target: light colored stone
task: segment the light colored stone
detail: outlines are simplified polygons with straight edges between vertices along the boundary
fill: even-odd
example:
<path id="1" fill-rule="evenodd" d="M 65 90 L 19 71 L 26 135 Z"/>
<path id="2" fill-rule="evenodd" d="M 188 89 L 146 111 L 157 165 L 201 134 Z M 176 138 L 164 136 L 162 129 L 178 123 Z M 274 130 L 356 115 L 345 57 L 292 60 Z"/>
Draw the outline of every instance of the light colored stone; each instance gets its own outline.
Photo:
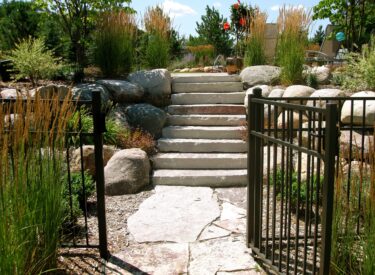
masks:
<path id="1" fill-rule="evenodd" d="M 219 200 L 226 202 L 228 202 L 236 206 L 241 208 L 246 209 L 247 203 L 247 188 L 245 187 L 238 187 L 236 188 L 216 188 L 215 191 L 217 193 Z"/>
<path id="2" fill-rule="evenodd" d="M 320 66 L 308 67 L 303 71 L 303 75 L 306 77 L 309 74 L 311 74 L 316 77 L 317 82 L 320 84 L 326 84 L 328 83 L 331 76 L 331 69 L 327 66 L 323 65 L 325 66 Z"/>
<path id="3" fill-rule="evenodd" d="M 242 115 L 202 115 L 199 114 L 195 115 L 169 115 L 167 119 L 167 125 L 172 125 L 201 126 L 238 126 L 244 124 L 246 120 L 246 116 Z"/>
<path id="4" fill-rule="evenodd" d="M 191 73 L 205 72 L 203 71 L 205 70 L 199 67 L 195 67 L 197 68 L 192 68 L 188 71 Z"/>
<path id="5" fill-rule="evenodd" d="M 126 108 L 126 114 L 129 124 L 134 127 L 138 127 L 148 132 L 156 138 L 160 137 L 162 132 L 162 128 L 164 127 L 167 117 L 166 113 L 161 109 L 156 107 L 149 104 L 136 104 L 130 106 Z"/>
<path id="6" fill-rule="evenodd" d="M 247 152 L 247 143 L 241 140 L 227 139 L 218 139 L 214 140 L 206 139 L 170 139 L 162 138 L 158 140 L 158 147 L 159 151 L 164 152 L 188 152 L 192 153 L 199 152 L 203 152 L 210 153 L 208 152 L 234 153 L 238 153 Z"/>
<path id="7" fill-rule="evenodd" d="M 116 106 L 108 113 L 107 118 L 112 120 L 118 125 L 121 127 L 125 128 L 129 128 L 130 126 L 127 119 L 126 112 L 127 105 L 123 104 L 116 104 Z"/>
<path id="8" fill-rule="evenodd" d="M 145 93 L 144 95 L 145 101 L 153 105 L 158 106 L 164 106 L 171 93 L 171 83 L 172 79 L 169 71 L 165 69 L 156 69 L 149 71 L 138 71 L 130 74 L 127 79 L 132 83 L 137 84 L 143 88 Z"/>
<path id="9" fill-rule="evenodd" d="M 209 225 L 211 226 L 206 227 L 199 237 L 199 241 L 207 240 L 211 239 L 215 239 L 229 236 L 232 233 L 230 232 L 214 225 Z"/>
<path id="10" fill-rule="evenodd" d="M 247 90 L 245 94 L 244 101 L 244 106 L 246 107 L 246 111 L 248 107 L 248 96 L 251 94 L 253 94 L 254 89 L 259 88 L 262 90 L 262 97 L 268 97 L 271 91 L 269 86 L 267 85 L 257 85 L 259 86 L 255 86 L 248 89 Z"/>
<path id="11" fill-rule="evenodd" d="M 341 90 L 337 89 L 319 89 L 321 90 L 317 90 L 311 94 L 311 98 L 331 97 L 341 97 L 345 96 L 345 92 Z M 314 101 L 309 101 L 307 102 L 307 106 L 313 106 L 320 108 L 326 108 L 326 100 L 316 100 L 314 105 Z M 338 102 L 336 101 L 335 101 L 336 103 Z"/>
<path id="12" fill-rule="evenodd" d="M 364 104 L 363 100 L 355 100 L 353 107 L 353 125 L 363 125 L 363 118 Z M 373 126 L 375 125 L 375 100 L 367 100 L 365 107 L 365 116 L 364 121 L 366 125 Z M 341 114 L 341 122 L 345 124 L 351 124 L 351 116 L 352 102 L 348 100 L 343 103 Z M 375 98 L 375 92 L 369 91 L 362 91 L 352 95 L 351 98 L 362 97 L 370 97 Z"/>
<path id="13" fill-rule="evenodd" d="M 117 195 L 132 194 L 137 192 L 149 184 L 150 163 L 146 153 L 137 147 L 132 149 L 127 149 L 119 151 L 113 155 L 113 156 L 108 162 L 104 169 L 105 179 L 105 193 L 112 196 Z"/>
<path id="14" fill-rule="evenodd" d="M 96 170 L 95 167 L 95 153 L 94 146 L 92 145 L 85 145 L 82 147 L 83 161 L 83 166 L 84 170 L 88 172 L 90 175 L 95 177 Z M 80 148 L 73 150 L 73 152 L 71 158 L 70 166 L 72 172 L 77 172 L 81 171 L 81 152 Z M 116 150 L 114 147 L 105 145 L 103 147 L 103 162 L 104 166 L 105 166 L 112 156 L 115 154 Z"/>
<path id="15" fill-rule="evenodd" d="M 272 98 L 273 97 L 282 97 L 284 95 L 285 89 L 277 88 L 275 89 L 273 89 L 268 96 L 268 97 Z"/>
<path id="16" fill-rule="evenodd" d="M 247 89 L 251 87 L 256 85 L 263 84 L 269 85 L 274 83 L 278 81 L 280 77 L 281 71 L 282 70 L 278 67 L 266 65 L 261 65 L 259 66 L 254 66 L 248 67 L 241 71 L 240 76 L 244 85 L 245 88 Z"/>
<path id="17" fill-rule="evenodd" d="M 206 73 L 213 72 L 214 68 L 211 66 L 207 66 L 205 67 L 204 68 L 204 72 Z"/>
<path id="18" fill-rule="evenodd" d="M 179 243 L 177 244 L 167 243 L 161 244 L 139 244 L 128 247 L 125 251 L 112 255 L 107 266 L 107 274 L 151 274 L 155 275 L 178 274 L 187 274 L 188 261 L 189 257 L 188 243 Z"/>
<path id="19" fill-rule="evenodd" d="M 18 97 L 22 96 L 21 93 L 20 93 L 15 89 L 3 89 L 0 93 L 2 99 L 16 99 Z"/>
<path id="20" fill-rule="evenodd" d="M 162 135 L 165 138 L 176 138 L 199 139 L 241 139 L 241 133 L 242 127 L 238 126 L 237 127 L 233 126 L 171 126 L 163 128 Z"/>
<path id="21" fill-rule="evenodd" d="M 194 83 L 186 82 L 188 83 L 177 82 L 173 82 L 172 87 L 173 94 L 174 93 L 218 93 L 239 92 L 243 92 L 243 86 L 241 82 L 218 82 Z"/>
<path id="22" fill-rule="evenodd" d="M 186 93 L 172 94 L 171 98 L 172 104 L 178 105 L 201 104 L 242 104 L 243 102 L 244 92 L 232 92 L 230 93 Z"/>
<path id="23" fill-rule="evenodd" d="M 226 220 L 220 221 L 222 220 L 216 221 L 213 224 L 219 227 L 229 231 L 233 233 L 237 233 L 244 234 L 246 233 L 246 220 L 245 218 L 241 218 L 241 219 L 230 220 Z"/>
<path id="24" fill-rule="evenodd" d="M 156 193 L 144 201 L 140 206 L 138 211 L 128 219 L 128 227 L 130 232 L 134 237 L 137 242 L 156 242 L 160 241 L 181 242 L 194 242 L 205 227 L 220 215 L 220 210 L 217 200 L 213 197 L 213 193 L 212 189 L 204 187 L 179 187 L 173 186 L 169 187 L 165 186 L 162 187 L 156 186 Z"/>
<path id="25" fill-rule="evenodd" d="M 288 87 L 287 87 L 283 95 L 283 97 L 292 97 L 297 99 L 296 101 L 290 101 L 291 103 L 300 104 L 300 100 L 298 100 L 298 96 L 299 97 L 310 97 L 315 91 L 315 89 L 308 86 L 300 85 L 293 85 Z M 306 99 L 305 101 L 304 99 L 302 104 L 306 104 Z"/>
<path id="26" fill-rule="evenodd" d="M 290 118 L 289 117 L 290 113 L 289 111 L 285 111 L 284 120 L 283 119 L 283 113 L 280 113 L 279 118 L 278 116 L 277 124 L 279 129 L 286 129 L 290 127 L 289 122 Z M 293 129 L 298 129 L 301 122 L 301 125 L 305 122 L 309 121 L 308 120 L 307 116 L 303 113 L 302 114 L 302 120 L 300 120 L 300 113 L 298 112 L 293 112 L 293 125 L 292 123 Z M 294 132 L 294 135 L 298 134 L 296 133 L 298 132 Z"/>
<path id="27" fill-rule="evenodd" d="M 244 218 L 246 215 L 246 210 L 243 208 L 238 207 L 230 203 L 226 202 L 225 201 L 222 205 L 222 210 L 220 218 L 221 221 L 226 220 L 234 220 Z"/>
<path id="28" fill-rule="evenodd" d="M 190 253 L 191 257 L 189 267 L 189 274 L 200 275 L 211 275 L 221 271 L 234 271 L 251 269 L 256 267 L 256 263 L 250 254 L 252 252 L 245 246 L 246 240 L 242 237 L 230 237 L 217 240 L 212 240 L 190 244 Z"/>
<path id="29" fill-rule="evenodd" d="M 141 101 L 141 100 L 144 95 L 144 89 L 140 86 L 138 84 L 134 84 L 126 81 L 120 80 L 99 80 L 95 83 L 105 86 L 107 88 L 111 95 L 112 100 L 117 103 L 125 103 L 127 104 Z"/>
<path id="30" fill-rule="evenodd" d="M 110 106 L 112 102 L 110 100 L 110 94 L 107 89 L 103 86 L 98 84 L 92 83 L 87 83 L 83 84 L 80 84 L 72 88 L 72 98 L 76 100 L 86 100 L 91 101 L 92 99 L 92 92 L 95 91 L 99 91 L 101 96 L 102 104 L 104 106 Z"/>
<path id="31" fill-rule="evenodd" d="M 243 169 L 217 170 L 186 170 L 163 169 L 159 170 L 155 170 L 152 177 L 152 181 L 154 185 L 167 185 L 190 186 L 201 186 L 218 187 L 222 187 L 245 186 L 247 183 L 247 170 Z"/>
<path id="32" fill-rule="evenodd" d="M 50 85 L 39 87 L 36 89 L 38 95 L 43 99 L 50 99 L 54 97 L 58 97 L 60 100 L 64 100 L 68 95 L 70 91 L 69 87 L 68 87 L 64 85 L 60 85 L 50 84 Z"/>
<path id="33" fill-rule="evenodd" d="M 203 167 L 206 169 L 247 169 L 247 154 L 243 153 L 159 153 L 152 158 L 153 164 L 154 169 L 199 169 Z"/>
<path id="34" fill-rule="evenodd" d="M 362 150 L 363 152 L 363 160 L 367 160 L 371 157 L 371 153 L 375 153 L 375 142 L 374 135 L 364 135 L 364 136 L 360 133 L 353 131 L 350 135 L 350 131 L 342 130 L 340 136 L 339 140 L 340 148 L 340 158 L 350 159 L 349 158 L 360 160 L 362 159 Z"/>
<path id="35" fill-rule="evenodd" d="M 190 69 L 188 68 L 183 68 L 185 69 L 181 69 L 180 72 L 182 73 L 186 73 L 190 71 Z"/>
<path id="36" fill-rule="evenodd" d="M 181 69 L 175 69 L 174 68 L 173 73 L 177 73 L 181 72 Z"/>

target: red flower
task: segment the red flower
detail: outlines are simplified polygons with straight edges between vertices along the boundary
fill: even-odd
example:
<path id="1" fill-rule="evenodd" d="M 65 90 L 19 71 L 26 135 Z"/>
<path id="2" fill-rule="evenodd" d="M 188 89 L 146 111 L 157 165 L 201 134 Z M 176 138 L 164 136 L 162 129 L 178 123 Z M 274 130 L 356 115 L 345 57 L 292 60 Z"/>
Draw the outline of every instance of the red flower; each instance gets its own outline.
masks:
<path id="1" fill-rule="evenodd" d="M 239 3 L 235 3 L 234 5 L 233 3 L 233 8 L 237 10 L 239 9 Z"/>
<path id="2" fill-rule="evenodd" d="M 226 31 L 230 29 L 230 24 L 227 22 L 226 21 L 223 25 L 224 30 Z"/>
<path id="3" fill-rule="evenodd" d="M 239 21 L 239 23 L 242 27 L 246 25 L 246 19 L 242 17 L 241 17 Z"/>

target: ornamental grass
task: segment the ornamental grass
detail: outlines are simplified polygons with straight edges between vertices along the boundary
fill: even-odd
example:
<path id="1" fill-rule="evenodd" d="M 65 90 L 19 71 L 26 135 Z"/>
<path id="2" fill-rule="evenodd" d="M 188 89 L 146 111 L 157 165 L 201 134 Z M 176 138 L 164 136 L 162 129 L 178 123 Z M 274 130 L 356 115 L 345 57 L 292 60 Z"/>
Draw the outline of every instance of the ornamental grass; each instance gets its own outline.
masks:
<path id="1" fill-rule="evenodd" d="M 50 100 L 38 99 L 25 101 L 18 99 L 12 103 L 3 103 L 0 107 L 0 243 L 0 274 L 38 274 L 55 269 L 57 250 L 59 243 L 62 223 L 64 219 L 64 209 L 63 192 L 64 188 L 63 175 L 63 150 L 65 142 L 65 128 L 74 108 L 68 98 L 61 104 L 58 99 Z"/>

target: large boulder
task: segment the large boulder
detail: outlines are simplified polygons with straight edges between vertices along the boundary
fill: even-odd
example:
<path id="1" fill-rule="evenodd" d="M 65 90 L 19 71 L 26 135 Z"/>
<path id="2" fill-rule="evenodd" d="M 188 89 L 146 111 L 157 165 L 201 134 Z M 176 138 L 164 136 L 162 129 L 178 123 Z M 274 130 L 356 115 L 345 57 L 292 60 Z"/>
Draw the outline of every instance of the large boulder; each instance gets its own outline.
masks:
<path id="1" fill-rule="evenodd" d="M 248 103 L 248 96 L 251 94 L 253 94 L 254 89 L 259 88 L 261 89 L 262 93 L 262 97 L 268 97 L 271 91 L 270 87 L 267 85 L 259 85 L 251 88 L 247 89 L 246 94 L 245 92 L 244 104 L 246 108 L 246 112 L 247 111 Z"/>
<path id="2" fill-rule="evenodd" d="M 125 128 L 129 128 L 129 124 L 127 120 L 126 111 L 127 106 L 122 104 L 118 104 L 113 108 L 111 110 L 106 117 L 109 119 L 111 119 L 118 125 Z"/>
<path id="3" fill-rule="evenodd" d="M 64 85 L 60 85 L 50 84 L 51 85 L 42 86 L 37 88 L 36 90 L 36 94 L 37 94 L 43 99 L 51 99 L 57 97 L 61 100 L 63 100 L 69 95 L 70 89 L 70 88 Z"/>
<path id="4" fill-rule="evenodd" d="M 95 91 L 99 91 L 101 96 L 102 103 L 102 107 L 103 106 L 109 107 L 110 106 L 112 102 L 110 100 L 110 94 L 107 89 L 103 86 L 98 84 L 92 83 L 87 83 L 83 84 L 80 84 L 72 88 L 72 98 L 76 100 L 83 100 L 92 101 L 92 92 Z"/>
<path id="5" fill-rule="evenodd" d="M 254 66 L 248 67 L 241 71 L 240 76 L 244 84 L 244 88 L 247 89 L 253 86 L 257 85 L 261 85 L 263 84 L 268 85 L 273 84 L 279 81 L 281 72 L 281 68 L 274 66 L 264 65 L 260 65 L 258 66 Z"/>
<path id="6" fill-rule="evenodd" d="M 95 161 L 95 150 L 93 145 L 84 145 L 82 148 L 82 154 L 83 158 L 81 158 L 81 149 L 79 148 L 75 149 L 72 153 L 70 164 L 71 170 L 73 172 L 77 172 L 81 171 L 81 162 L 83 162 L 83 166 L 84 170 L 94 177 L 95 177 L 96 170 Z M 104 166 L 105 166 L 111 157 L 115 154 L 116 150 L 114 147 L 104 145 L 103 148 L 103 160 Z"/>
<path id="7" fill-rule="evenodd" d="M 316 79 L 319 84 L 326 84 L 328 83 L 331 76 L 331 69 L 327 66 L 314 66 L 316 67 L 309 68 L 302 73 L 305 75 L 310 74 L 314 75 Z"/>
<path id="8" fill-rule="evenodd" d="M 363 100 L 353 100 L 353 125 L 363 125 L 363 113 L 365 107 L 365 117 L 364 119 L 365 125 L 374 126 L 375 122 L 375 100 L 367 100 L 365 104 L 364 104 Z M 341 122 L 345 124 L 351 124 L 351 117 L 352 101 L 348 100 L 344 102 L 341 112 Z M 375 92 L 369 91 L 362 91 L 352 95 L 351 98 L 362 97 L 370 97 L 375 98 Z"/>
<path id="9" fill-rule="evenodd" d="M 287 87 L 283 95 L 283 97 L 287 97 L 291 98 L 292 97 L 298 99 L 298 97 L 310 97 L 315 91 L 315 89 L 308 86 L 300 85 L 294 85 Z M 307 100 L 289 100 L 290 103 L 299 104 L 306 104 Z"/>
<path id="10" fill-rule="evenodd" d="M 105 167 L 104 171 L 105 175 L 105 194 L 112 196 L 136 193 L 149 184 L 150 180 L 150 163 L 146 153 L 137 147 L 132 149 L 127 149 L 117 152 L 109 161 Z"/>
<path id="11" fill-rule="evenodd" d="M 159 138 L 161 136 L 162 130 L 166 121 L 167 117 L 166 113 L 162 110 L 156 107 L 149 104 L 136 104 L 130 106 L 126 109 L 126 113 L 129 123 L 134 127 L 138 127 L 152 134 L 155 138 Z"/>
<path id="12" fill-rule="evenodd" d="M 275 89 L 273 89 L 268 96 L 269 97 L 282 97 L 285 91 L 285 89 L 277 88 Z"/>
<path id="13" fill-rule="evenodd" d="M 341 97 L 345 96 L 345 92 L 339 89 L 319 89 L 321 90 L 317 90 L 311 94 L 310 98 L 317 98 L 317 100 L 315 102 L 311 100 L 310 99 L 307 103 L 308 106 L 315 106 L 321 108 L 325 108 L 326 106 L 326 100 L 319 100 L 319 98 L 326 97 Z"/>
<path id="14" fill-rule="evenodd" d="M 0 93 L 2 99 L 15 99 L 23 95 L 20 93 L 15 89 L 3 89 Z"/>
<path id="15" fill-rule="evenodd" d="M 363 135 L 353 130 L 350 135 L 350 131 L 342 130 L 340 136 L 339 140 L 340 148 L 340 157 L 347 159 L 367 160 L 371 157 L 371 153 L 373 154 L 375 150 L 374 137 L 373 135 Z"/>
<path id="16" fill-rule="evenodd" d="M 128 82 L 129 81 L 115 80 L 98 80 L 97 83 L 98 84 L 105 86 L 107 88 L 111 95 L 112 100 L 117 103 L 133 103 L 140 102 L 144 94 L 144 90 L 140 85 Z"/>
<path id="17" fill-rule="evenodd" d="M 156 69 L 149 71 L 140 71 L 133 73 L 128 76 L 128 80 L 132 83 L 140 85 L 145 91 L 144 98 L 145 96 L 145 101 L 153 105 L 158 106 L 163 106 L 168 105 L 171 92 L 171 75 L 169 71 L 165 69 Z"/>

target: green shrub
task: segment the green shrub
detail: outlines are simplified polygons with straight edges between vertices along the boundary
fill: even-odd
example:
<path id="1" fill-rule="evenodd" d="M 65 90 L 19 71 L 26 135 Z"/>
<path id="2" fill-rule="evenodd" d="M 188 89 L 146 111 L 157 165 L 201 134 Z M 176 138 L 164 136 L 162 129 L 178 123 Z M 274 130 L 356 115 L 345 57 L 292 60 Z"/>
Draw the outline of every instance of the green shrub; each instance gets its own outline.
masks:
<path id="1" fill-rule="evenodd" d="M 309 27 L 311 20 L 310 14 L 299 8 L 287 7 L 284 6 L 280 11 L 278 21 L 279 33 L 280 33 L 277 44 L 276 55 L 276 62 L 281 68 L 281 82 L 286 85 L 301 83 L 303 79 L 302 75 L 303 69 L 303 65 L 305 61 L 305 47 L 308 41 L 307 36 Z"/>
<path id="2" fill-rule="evenodd" d="M 265 39 L 264 34 L 265 36 L 265 31 L 267 18 L 266 14 L 258 11 L 256 11 L 251 21 L 250 26 L 250 34 L 245 40 L 245 53 L 244 62 L 246 66 L 262 65 L 266 64 L 266 58 L 264 50 Z"/>
<path id="3" fill-rule="evenodd" d="M 305 77 L 305 79 L 306 85 L 315 89 L 318 87 L 318 80 L 316 75 L 310 72 L 308 72 Z"/>
<path id="4" fill-rule="evenodd" d="M 109 77 L 121 76 L 130 72 L 133 66 L 135 50 L 136 30 L 136 25 L 134 16 L 123 11 L 117 12 L 104 13 L 101 17 L 99 26 L 96 32 L 95 39 L 96 46 L 94 55 L 96 64 L 99 66 L 104 76 Z"/>
<path id="5" fill-rule="evenodd" d="M 71 185 L 69 189 L 69 178 L 67 174 L 64 177 L 64 189 L 63 193 L 64 199 L 64 224 L 71 224 L 76 222 L 77 218 L 81 215 L 85 205 L 85 196 L 86 199 L 94 193 L 95 189 L 95 184 L 93 179 L 85 170 L 84 174 L 85 184 L 85 194 L 83 191 L 83 185 L 82 176 L 81 172 L 77 172 L 71 173 L 70 177 L 70 181 Z M 70 200 L 72 204 L 72 207 L 70 207 Z"/>
<path id="6" fill-rule="evenodd" d="M 15 49 L 6 57 L 11 60 L 13 64 L 14 68 L 14 73 L 16 81 L 17 80 L 27 77 L 31 82 L 34 87 L 38 84 L 38 80 L 51 78 L 57 71 L 60 67 L 59 63 L 59 59 L 54 57 L 52 51 L 46 49 L 43 40 L 39 39 L 35 39 L 29 38 L 17 44 Z"/>
<path id="7" fill-rule="evenodd" d="M 340 74 L 343 79 L 342 83 L 343 87 L 352 91 L 369 90 L 375 90 L 375 36 L 372 37 L 370 45 L 364 45 L 361 54 L 351 53 L 353 54 L 348 55 L 348 64 L 345 71 Z"/>

